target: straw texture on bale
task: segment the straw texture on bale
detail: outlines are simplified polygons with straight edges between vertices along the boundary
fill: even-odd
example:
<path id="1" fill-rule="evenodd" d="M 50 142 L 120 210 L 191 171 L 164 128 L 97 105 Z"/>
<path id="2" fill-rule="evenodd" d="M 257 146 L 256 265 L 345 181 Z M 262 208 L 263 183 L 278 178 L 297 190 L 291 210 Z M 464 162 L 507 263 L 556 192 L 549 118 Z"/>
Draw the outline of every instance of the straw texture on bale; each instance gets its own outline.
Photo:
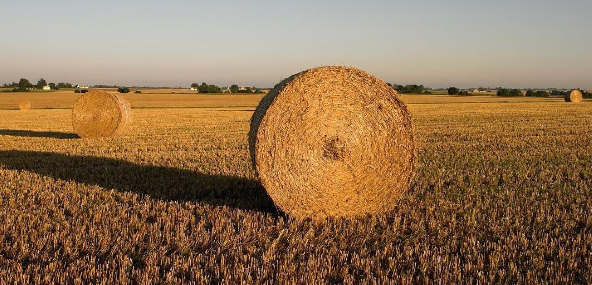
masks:
<path id="1" fill-rule="evenodd" d="M 574 90 L 569 93 L 565 95 L 565 101 L 568 102 L 582 102 L 582 100 L 583 96 L 581 91 L 577 90 Z"/>
<path id="2" fill-rule="evenodd" d="M 262 184 L 277 206 L 292 217 L 299 218 L 349 217 L 385 211 L 393 208 L 399 197 L 409 188 L 416 160 L 414 134 L 411 117 L 405 105 L 393 89 L 383 81 L 361 70 L 351 67 L 330 66 L 311 69 L 294 75 L 276 85 L 262 100 L 252 117 L 249 138 L 252 159 Z"/>
<path id="3" fill-rule="evenodd" d="M 117 95 L 99 90 L 94 90 L 82 95 L 75 101 L 72 112 L 72 121 L 75 132 L 82 138 L 108 137 L 120 134 L 124 131 L 131 121 L 131 108 L 129 103 L 124 99 Z"/>
<path id="4" fill-rule="evenodd" d="M 31 105 L 30 102 L 26 101 L 24 101 L 19 103 L 19 109 L 22 110 L 27 110 L 31 109 Z"/>

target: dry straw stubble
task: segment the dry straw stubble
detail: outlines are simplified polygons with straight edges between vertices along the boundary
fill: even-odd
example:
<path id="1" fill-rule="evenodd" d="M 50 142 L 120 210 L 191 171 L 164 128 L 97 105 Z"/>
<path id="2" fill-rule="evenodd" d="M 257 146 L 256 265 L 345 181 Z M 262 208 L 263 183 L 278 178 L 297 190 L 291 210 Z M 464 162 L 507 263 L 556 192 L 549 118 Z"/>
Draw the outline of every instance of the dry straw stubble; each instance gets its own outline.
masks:
<path id="1" fill-rule="evenodd" d="M 397 200 L 409 187 L 416 159 L 414 135 L 411 117 L 405 105 L 393 89 L 383 81 L 361 70 L 351 67 L 330 66 L 311 69 L 292 76 L 281 82 L 263 98 L 252 117 L 249 141 L 252 158 L 262 184 L 277 206 L 291 216 L 297 218 L 348 217 L 380 212 L 393 208 Z"/>
<path id="2" fill-rule="evenodd" d="M 583 96 L 581 91 L 577 90 L 574 90 L 569 93 L 565 95 L 565 101 L 568 102 L 582 102 L 582 100 Z"/>
<path id="3" fill-rule="evenodd" d="M 99 90 L 94 90 L 82 95 L 75 101 L 72 112 L 72 121 L 75 132 L 82 138 L 107 137 L 114 136 L 122 133 L 127 127 L 131 120 L 131 108 L 129 103 L 119 95 L 113 94 Z"/>
<path id="4" fill-rule="evenodd" d="M 19 103 L 19 109 L 22 110 L 27 110 L 31 109 L 31 105 L 30 102 L 26 101 L 24 101 Z"/>

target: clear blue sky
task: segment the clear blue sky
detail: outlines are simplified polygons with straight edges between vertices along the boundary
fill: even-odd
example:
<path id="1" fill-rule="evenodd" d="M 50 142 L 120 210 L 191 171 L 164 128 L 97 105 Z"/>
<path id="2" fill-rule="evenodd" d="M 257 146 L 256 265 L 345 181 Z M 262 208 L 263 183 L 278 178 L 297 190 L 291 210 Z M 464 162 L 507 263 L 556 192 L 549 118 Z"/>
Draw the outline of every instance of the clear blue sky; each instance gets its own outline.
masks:
<path id="1" fill-rule="evenodd" d="M 104 84 L 162 86 L 187 86 L 193 82 L 206 82 L 224 86 L 236 83 L 240 85 L 272 86 L 281 79 L 308 68 L 324 65 L 349 65 L 359 67 L 389 82 L 401 84 L 422 84 L 432 87 L 475 87 L 479 86 L 592 88 L 592 0 L 524 0 L 470 1 L 466 0 L 386 1 L 290 1 L 268 0 L 238 1 L 129 1 L 3 0 L 0 6 L 0 83 L 16 81 L 23 76 L 35 82 L 42 76 L 49 82 L 67 81 L 82 84 Z"/>

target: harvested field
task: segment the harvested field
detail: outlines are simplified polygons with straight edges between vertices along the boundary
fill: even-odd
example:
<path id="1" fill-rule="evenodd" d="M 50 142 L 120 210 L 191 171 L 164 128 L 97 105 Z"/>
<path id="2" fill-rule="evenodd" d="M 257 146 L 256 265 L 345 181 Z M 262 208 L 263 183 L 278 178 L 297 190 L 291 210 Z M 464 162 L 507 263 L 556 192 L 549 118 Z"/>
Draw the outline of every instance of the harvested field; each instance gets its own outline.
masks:
<path id="1" fill-rule="evenodd" d="M 297 283 L 301 284 L 412 283 L 581 283 L 592 283 L 592 103 L 566 104 L 563 99 L 423 96 L 403 96 L 414 119 L 418 160 L 413 186 L 388 213 L 352 219 L 330 219 L 325 221 L 293 220 L 278 212 L 258 182 L 251 165 L 248 143 L 249 120 L 261 96 L 129 94 L 125 96 L 134 107 L 133 128 L 119 137 L 90 140 L 76 139 L 71 123 L 71 107 L 78 94 L 0 94 L 0 110 L 0 283 L 102 283 L 183 283 L 191 279 L 199 283 Z M 19 112 L 15 107 L 25 99 L 36 107 L 27 112 Z"/>

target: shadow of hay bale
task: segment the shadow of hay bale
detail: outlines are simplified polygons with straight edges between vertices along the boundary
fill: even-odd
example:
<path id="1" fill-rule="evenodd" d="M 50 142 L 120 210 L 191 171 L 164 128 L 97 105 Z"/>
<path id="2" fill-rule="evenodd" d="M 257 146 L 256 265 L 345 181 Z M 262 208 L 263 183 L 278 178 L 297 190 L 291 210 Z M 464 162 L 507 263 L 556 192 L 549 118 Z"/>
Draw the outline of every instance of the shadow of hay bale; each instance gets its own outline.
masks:
<path id="1" fill-rule="evenodd" d="M 169 201 L 194 201 L 206 203 L 215 206 L 227 206 L 239 209 L 279 214 L 272 201 L 258 181 L 245 178 L 220 175 L 210 175 L 188 170 L 157 166 L 141 165 L 126 161 L 109 158 L 86 156 L 72 156 L 48 152 L 20 151 L 0 151 L 0 168 L 31 172 L 61 180 L 73 181 L 89 185 L 96 185 L 106 189 L 113 189 L 124 192 L 130 192 L 147 195 L 154 198 Z"/>
<path id="2" fill-rule="evenodd" d="M 73 133 L 55 132 L 42 132 L 38 131 L 20 130 L 4 129 L 0 129 L 0 135 L 12 136 L 25 137 L 38 137 L 51 138 L 66 139 L 70 139 L 79 138 L 79 136 Z"/>

